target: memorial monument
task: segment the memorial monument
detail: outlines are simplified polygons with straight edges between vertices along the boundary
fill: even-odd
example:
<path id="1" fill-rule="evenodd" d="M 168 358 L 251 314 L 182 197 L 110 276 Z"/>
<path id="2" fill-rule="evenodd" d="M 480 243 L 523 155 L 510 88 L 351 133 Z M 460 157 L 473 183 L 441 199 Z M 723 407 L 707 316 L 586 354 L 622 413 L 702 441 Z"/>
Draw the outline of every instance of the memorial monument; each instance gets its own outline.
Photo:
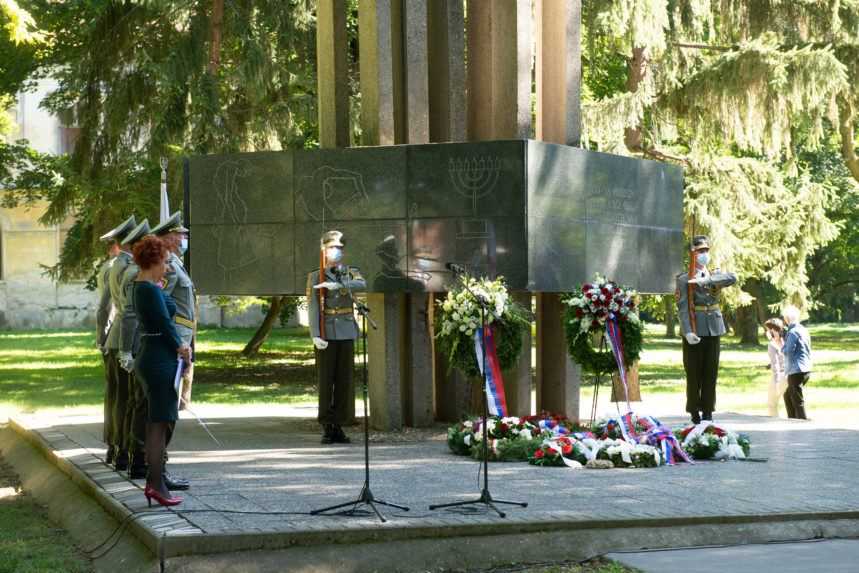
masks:
<path id="1" fill-rule="evenodd" d="M 683 248 L 682 171 L 673 165 L 579 150 L 580 0 L 537 1 L 533 17 L 530 1 L 469 0 L 466 23 L 462 2 L 451 0 L 362 0 L 359 4 L 359 24 L 363 143 L 371 147 L 348 148 L 348 120 L 345 84 L 345 3 L 341 0 L 319 0 L 317 19 L 321 144 L 325 149 L 194 157 L 186 165 L 187 218 L 192 228 L 194 279 L 204 294 L 304 294 L 304 276 L 318 264 L 316 243 L 321 232 L 335 227 L 350 237 L 350 259 L 368 279 L 368 300 L 382 329 L 370 337 L 371 414 L 375 427 L 394 428 L 456 417 L 466 396 L 432 349 L 432 294 L 444 291 L 452 278 L 443 266 L 450 261 L 469 266 L 474 274 L 503 275 L 527 307 L 537 293 L 537 406 L 578 418 L 578 371 L 566 354 L 558 295 L 600 271 L 643 292 L 670 292 Z M 505 379 L 511 414 L 531 412 L 531 355 L 526 352 Z M 531 32 L 536 32 L 537 140 L 531 138 Z"/>

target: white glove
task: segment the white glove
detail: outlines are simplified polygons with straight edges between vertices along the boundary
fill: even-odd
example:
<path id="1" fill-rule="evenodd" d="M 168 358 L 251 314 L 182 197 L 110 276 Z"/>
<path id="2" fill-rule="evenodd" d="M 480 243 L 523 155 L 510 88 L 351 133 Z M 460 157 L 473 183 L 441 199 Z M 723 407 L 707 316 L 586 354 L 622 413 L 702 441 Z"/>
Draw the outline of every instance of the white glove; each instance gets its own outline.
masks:
<path id="1" fill-rule="evenodd" d="M 341 283 L 332 281 L 327 281 L 313 286 L 314 289 L 321 289 L 336 290 L 344 287 Z"/>
<path id="2" fill-rule="evenodd" d="M 120 351 L 118 355 L 118 360 L 121 367 L 126 371 L 130 373 L 134 371 L 134 360 L 132 354 L 129 352 L 124 352 Z"/>
<path id="3" fill-rule="evenodd" d="M 694 333 L 690 332 L 685 334 L 685 337 L 687 341 L 690 345 L 695 345 L 699 343 L 701 338 Z"/>
<path id="4" fill-rule="evenodd" d="M 326 349 L 328 345 L 328 342 L 321 338 L 317 337 L 313 337 L 312 340 L 314 345 L 317 349 L 322 350 Z"/>

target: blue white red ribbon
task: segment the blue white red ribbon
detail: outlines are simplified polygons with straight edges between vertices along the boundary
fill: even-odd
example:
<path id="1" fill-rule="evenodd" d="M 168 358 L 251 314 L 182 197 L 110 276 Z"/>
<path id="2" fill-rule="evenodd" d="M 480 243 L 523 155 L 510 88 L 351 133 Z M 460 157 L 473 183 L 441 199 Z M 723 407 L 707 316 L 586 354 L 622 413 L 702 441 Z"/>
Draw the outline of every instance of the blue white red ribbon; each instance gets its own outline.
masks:
<path id="1" fill-rule="evenodd" d="M 611 313 L 606 320 L 606 334 L 618 367 L 619 376 L 624 388 L 624 396 L 628 408 L 630 408 L 625 359 L 623 345 L 617 314 Z"/>
<path id="2" fill-rule="evenodd" d="M 479 371 L 484 375 L 486 392 L 490 414 L 503 417 L 507 415 L 507 409 L 502 376 L 494 339 L 493 331 L 491 327 L 486 329 L 478 328 L 474 335 L 475 349 Z M 486 330 L 484 339 L 486 358 L 488 368 L 484 368 L 483 359 L 483 350 L 481 346 L 481 337 Z"/>

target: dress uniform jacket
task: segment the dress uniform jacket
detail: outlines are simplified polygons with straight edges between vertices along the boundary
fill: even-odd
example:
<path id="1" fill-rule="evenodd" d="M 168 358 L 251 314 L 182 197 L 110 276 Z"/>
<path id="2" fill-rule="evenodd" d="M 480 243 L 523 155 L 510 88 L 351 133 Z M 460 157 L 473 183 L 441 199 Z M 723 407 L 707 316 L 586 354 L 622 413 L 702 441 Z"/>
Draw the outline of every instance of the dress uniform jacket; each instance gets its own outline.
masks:
<path id="1" fill-rule="evenodd" d="M 171 251 L 168 259 L 169 265 L 165 278 L 166 284 L 163 290 L 164 294 L 171 296 L 174 300 L 176 305 L 175 324 L 176 329 L 185 345 L 190 345 L 194 336 L 196 320 L 196 296 L 193 283 L 185 268 L 181 258 Z"/>
<path id="2" fill-rule="evenodd" d="M 348 293 L 347 288 L 354 293 L 366 290 L 366 281 L 356 269 L 350 268 L 344 272 L 343 276 L 339 277 L 330 268 L 325 270 L 325 278 L 319 281 L 319 270 L 310 273 L 308 277 L 307 289 L 308 307 L 308 318 L 312 337 L 319 337 L 329 340 L 355 340 L 358 336 L 358 328 L 354 315 L 352 302 Z M 324 309 L 320 309 L 318 291 L 311 287 L 325 281 L 338 282 L 344 285 L 343 289 L 327 290 L 324 299 Z M 325 331 L 324 338 L 320 332 L 320 310 L 324 311 Z"/>
<path id="3" fill-rule="evenodd" d="M 116 257 L 112 257 L 103 263 L 98 272 L 97 277 L 97 297 L 98 299 L 96 313 L 96 344 L 102 350 L 105 346 L 109 329 L 115 316 L 115 311 L 111 299 L 109 284 L 111 268 Z"/>
<path id="4" fill-rule="evenodd" d="M 121 324 L 119 348 L 121 352 L 131 352 L 134 356 L 138 353 L 140 345 L 140 337 L 138 319 L 134 310 L 133 303 L 133 287 L 135 280 L 139 273 L 139 267 L 132 261 L 127 267 L 123 275 L 121 286 L 120 312 L 118 320 Z"/>
<path id="5" fill-rule="evenodd" d="M 123 300 L 122 291 L 122 285 L 123 277 L 127 268 L 132 262 L 132 255 L 122 250 L 114 260 L 110 270 L 108 283 L 111 301 L 113 307 L 114 319 L 110 325 L 106 341 L 106 348 L 110 350 L 118 350 L 120 346 L 121 314 L 122 310 L 121 301 Z"/>
<path id="6" fill-rule="evenodd" d="M 737 277 L 734 273 L 721 272 L 717 271 L 709 275 L 705 273 L 701 276 L 702 282 L 694 285 L 692 302 L 696 325 L 695 334 L 700 337 L 721 336 L 726 333 L 725 323 L 719 306 L 720 290 L 736 283 Z M 689 277 L 686 272 L 676 276 L 676 287 L 679 292 L 678 313 L 683 335 L 693 332 L 689 313 L 688 286 Z"/>

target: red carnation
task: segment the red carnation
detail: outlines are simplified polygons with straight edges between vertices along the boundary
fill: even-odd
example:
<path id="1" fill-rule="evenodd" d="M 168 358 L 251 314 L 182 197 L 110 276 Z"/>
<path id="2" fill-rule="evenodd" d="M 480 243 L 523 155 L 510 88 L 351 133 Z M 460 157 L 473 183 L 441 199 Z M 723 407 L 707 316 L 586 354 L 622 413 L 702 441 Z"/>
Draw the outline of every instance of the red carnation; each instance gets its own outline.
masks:
<path id="1" fill-rule="evenodd" d="M 593 320 L 592 323 L 592 327 L 598 327 L 599 325 L 599 321 L 597 320 Z"/>
<path id="2" fill-rule="evenodd" d="M 577 318 L 581 318 L 584 314 L 584 312 L 582 308 L 577 308 L 576 310 L 576 314 Z"/>
<path id="3" fill-rule="evenodd" d="M 535 451 L 534 456 L 536 459 L 540 459 L 544 457 L 544 453 L 542 449 L 539 449 Z"/>
<path id="4" fill-rule="evenodd" d="M 592 285 L 588 284 L 584 284 L 582 287 L 582 292 L 586 292 L 592 288 Z"/>
<path id="5" fill-rule="evenodd" d="M 562 447 L 563 454 L 569 454 L 571 453 L 573 449 L 572 445 L 567 444 Z"/>

